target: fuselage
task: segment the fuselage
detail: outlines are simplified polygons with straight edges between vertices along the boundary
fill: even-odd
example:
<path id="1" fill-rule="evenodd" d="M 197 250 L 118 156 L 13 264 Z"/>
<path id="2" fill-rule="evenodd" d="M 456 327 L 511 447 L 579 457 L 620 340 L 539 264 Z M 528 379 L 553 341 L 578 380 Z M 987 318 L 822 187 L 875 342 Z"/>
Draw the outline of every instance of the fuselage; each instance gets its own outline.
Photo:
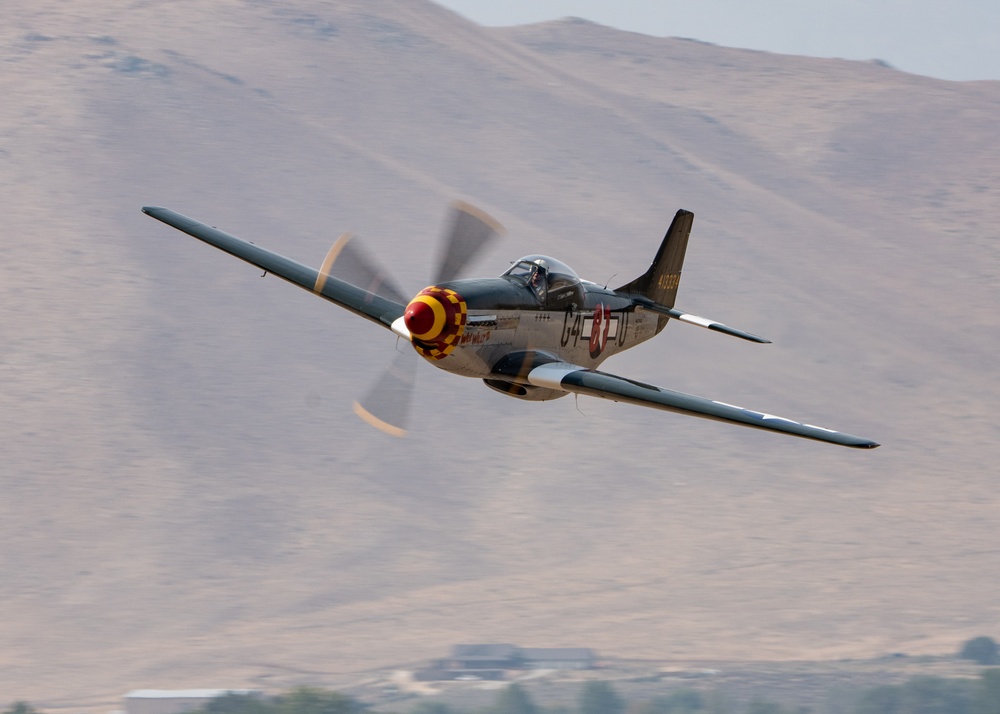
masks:
<path id="1" fill-rule="evenodd" d="M 445 357 L 428 360 L 436 367 L 461 376 L 487 379 L 495 375 L 494 369 L 500 361 L 512 354 L 527 351 L 547 354 L 555 359 L 593 369 L 611 355 L 634 346 L 656 335 L 666 322 L 664 318 L 636 307 L 631 299 L 594 283 L 580 280 L 571 294 L 538 293 L 525 281 L 515 276 L 506 275 L 499 278 L 459 280 L 441 283 L 438 287 L 453 291 L 461 297 L 467 307 L 466 323 L 451 352 Z"/>

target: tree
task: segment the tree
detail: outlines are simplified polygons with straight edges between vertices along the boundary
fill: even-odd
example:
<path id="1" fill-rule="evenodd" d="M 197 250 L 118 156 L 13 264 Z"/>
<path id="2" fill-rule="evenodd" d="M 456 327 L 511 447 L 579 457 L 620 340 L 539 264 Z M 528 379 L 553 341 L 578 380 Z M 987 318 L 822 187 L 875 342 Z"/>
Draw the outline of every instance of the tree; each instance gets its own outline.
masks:
<path id="1" fill-rule="evenodd" d="M 898 686 L 882 685 L 865 691 L 860 698 L 855 710 L 856 714 L 980 714 L 974 708 L 978 684 L 986 692 L 984 681 L 976 682 L 960 679 L 953 679 L 931 676 L 917 676 Z M 993 714 L 993 710 L 987 709 L 983 714 Z"/>
<path id="2" fill-rule="evenodd" d="M 861 696 L 856 710 L 857 714 L 901 714 L 901 687 L 889 685 L 881 685 L 865 691 Z"/>
<path id="3" fill-rule="evenodd" d="M 781 705 L 770 700 L 754 699 L 749 705 L 747 710 L 748 714 L 804 714 L 809 711 L 807 708 L 786 709 Z"/>
<path id="4" fill-rule="evenodd" d="M 655 697 L 640 708 L 640 714 L 694 714 L 705 711 L 704 700 L 700 692 L 690 689 L 680 689 L 669 695 Z"/>
<path id="5" fill-rule="evenodd" d="M 413 709 L 411 710 L 410 714 L 455 714 L 454 710 L 446 704 L 439 702 L 422 702 Z"/>
<path id="6" fill-rule="evenodd" d="M 26 701 L 16 701 L 7 708 L 2 714 L 39 714 L 37 710 Z"/>
<path id="7" fill-rule="evenodd" d="M 981 672 L 980 679 L 974 691 L 972 710 L 973 714 L 1000 714 L 1000 669 L 989 669 Z"/>
<path id="8" fill-rule="evenodd" d="M 306 687 L 299 687 L 282 696 L 277 699 L 275 710 L 276 714 L 357 714 L 363 711 L 363 706 L 358 702 L 349 696 L 336 692 Z"/>
<path id="9" fill-rule="evenodd" d="M 601 681 L 592 681 L 585 684 L 580 697 L 580 714 L 622 714 L 625 710 L 625 702 L 609 683 Z"/>
<path id="10" fill-rule="evenodd" d="M 229 692 L 218 697 L 211 699 L 200 711 L 206 714 L 272 714 L 274 707 L 258 695 Z"/>
<path id="11" fill-rule="evenodd" d="M 706 693 L 702 702 L 706 714 L 731 714 L 739 709 L 729 695 L 717 690 Z"/>
<path id="12" fill-rule="evenodd" d="M 966 641 L 962 647 L 959 653 L 960 658 L 974 661 L 982 665 L 993 665 L 1000 664 L 1000 654 L 996 643 L 991 637 L 985 636 L 981 636 Z"/>
<path id="13" fill-rule="evenodd" d="M 493 709 L 496 714 L 538 714 L 538 709 L 531 699 L 528 693 L 523 687 L 518 684 L 514 683 L 502 690 L 499 694 Z"/>
<path id="14" fill-rule="evenodd" d="M 971 708 L 972 688 L 969 681 L 930 676 L 918 676 L 907 681 L 901 688 L 901 712 L 908 714 L 969 714 Z"/>

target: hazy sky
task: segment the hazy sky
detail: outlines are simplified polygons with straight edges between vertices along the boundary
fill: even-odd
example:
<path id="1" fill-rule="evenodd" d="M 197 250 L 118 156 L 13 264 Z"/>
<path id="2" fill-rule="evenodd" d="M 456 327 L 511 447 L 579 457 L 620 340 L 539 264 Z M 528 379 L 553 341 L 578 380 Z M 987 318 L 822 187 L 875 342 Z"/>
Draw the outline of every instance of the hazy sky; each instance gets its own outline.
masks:
<path id="1" fill-rule="evenodd" d="M 903 71 L 948 79 L 1000 79 L 1000 0 L 770 0 L 764 4 L 741 0 L 479 0 L 435 0 L 474 21 L 487 26 L 523 24 L 570 16 L 582 17 L 606 25 L 657 36 L 689 37 L 726 46 L 765 50 L 780 53 L 865 60 L 880 59 Z"/>

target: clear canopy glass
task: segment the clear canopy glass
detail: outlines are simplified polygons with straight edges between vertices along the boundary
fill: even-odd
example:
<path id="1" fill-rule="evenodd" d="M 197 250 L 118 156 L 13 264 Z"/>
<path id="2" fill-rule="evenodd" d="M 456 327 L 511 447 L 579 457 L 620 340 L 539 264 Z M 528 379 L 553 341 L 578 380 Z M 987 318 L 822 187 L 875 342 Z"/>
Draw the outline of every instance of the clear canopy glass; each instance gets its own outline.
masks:
<path id="1" fill-rule="evenodd" d="M 530 287 L 542 303 L 572 303 L 582 307 L 583 292 L 580 278 L 573 269 L 564 263 L 551 257 L 539 255 L 530 255 L 518 259 L 503 275 L 517 280 Z"/>

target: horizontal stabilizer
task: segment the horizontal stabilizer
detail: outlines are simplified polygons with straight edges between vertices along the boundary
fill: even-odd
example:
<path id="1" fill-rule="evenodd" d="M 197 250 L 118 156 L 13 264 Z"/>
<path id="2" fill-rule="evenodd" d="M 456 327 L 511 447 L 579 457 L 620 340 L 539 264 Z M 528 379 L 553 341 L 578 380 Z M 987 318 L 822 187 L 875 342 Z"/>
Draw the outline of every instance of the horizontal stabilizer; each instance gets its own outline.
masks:
<path id="1" fill-rule="evenodd" d="M 682 311 L 646 300 L 639 298 L 634 300 L 637 305 L 643 308 L 678 320 L 686 323 L 695 325 L 757 343 L 770 344 L 772 341 L 726 325 L 713 320 L 686 313 Z"/>
<path id="2" fill-rule="evenodd" d="M 848 434 L 696 396 L 670 390 L 603 372 L 559 362 L 539 365 L 527 373 L 526 380 L 530 385 L 629 403 L 637 405 L 760 429 L 856 448 L 874 449 L 880 445 L 873 441 Z"/>

